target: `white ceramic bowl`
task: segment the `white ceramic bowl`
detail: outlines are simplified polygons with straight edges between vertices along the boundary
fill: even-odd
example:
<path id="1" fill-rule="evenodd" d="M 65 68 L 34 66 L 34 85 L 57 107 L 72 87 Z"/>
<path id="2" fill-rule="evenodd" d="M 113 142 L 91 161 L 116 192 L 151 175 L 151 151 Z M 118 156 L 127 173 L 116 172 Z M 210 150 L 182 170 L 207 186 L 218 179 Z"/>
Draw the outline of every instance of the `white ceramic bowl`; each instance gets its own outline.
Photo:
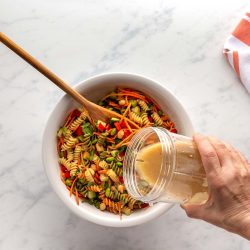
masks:
<path id="1" fill-rule="evenodd" d="M 67 207 L 68 207 L 76 214 L 82 218 L 88 220 L 97 224 L 114 227 L 127 227 L 141 224 L 154 219 L 164 213 L 172 207 L 172 204 L 163 203 L 159 203 L 149 208 L 136 211 L 129 216 L 123 216 L 121 221 L 118 215 L 115 215 L 108 212 L 102 212 L 94 207 L 86 203 L 82 203 L 78 206 L 75 201 L 75 197 L 69 197 L 69 192 L 62 181 L 61 182 L 58 161 L 58 157 L 56 149 L 56 133 L 58 129 L 63 123 L 69 111 L 79 106 L 70 96 L 65 95 L 58 103 L 49 118 L 44 133 L 43 138 L 42 153 L 43 161 L 48 178 L 54 190 Z M 193 129 L 191 121 L 183 107 L 175 96 L 164 86 L 150 79 L 138 75 L 126 73 L 110 73 L 92 77 L 76 85 L 75 89 L 88 99 L 92 101 L 96 101 L 117 87 L 127 87 L 136 89 L 152 97 L 176 124 L 179 133 L 184 135 L 191 136 L 193 131 Z"/>

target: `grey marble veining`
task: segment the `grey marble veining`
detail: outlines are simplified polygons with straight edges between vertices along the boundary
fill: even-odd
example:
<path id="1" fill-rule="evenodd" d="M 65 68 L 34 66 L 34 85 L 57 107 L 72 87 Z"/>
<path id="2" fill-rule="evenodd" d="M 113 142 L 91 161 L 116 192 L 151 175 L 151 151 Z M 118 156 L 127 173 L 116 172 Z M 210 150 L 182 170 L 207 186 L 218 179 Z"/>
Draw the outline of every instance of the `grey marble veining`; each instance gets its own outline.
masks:
<path id="1" fill-rule="evenodd" d="M 222 1 L 140 0 L 136 1 L 64 0 L 35 0 L 1 0 L 0 5 L 0 29 L 21 45 L 71 85 L 99 73 L 117 71 L 127 71 L 145 75 L 161 82 L 174 92 L 184 105 L 190 116 L 197 131 L 203 133 L 216 136 L 232 144 L 239 149 L 250 159 L 249 109 L 250 105 L 250 97 L 242 86 L 222 55 L 222 48 L 227 35 L 231 32 L 246 8 L 249 1 L 245 0 L 231 1 Z M 41 146 L 42 134 L 49 114 L 62 94 L 60 90 L 2 45 L 0 45 L 0 176 L 1 183 L 0 194 L 1 201 L 0 212 L 0 249 L 6 250 L 19 249 L 47 249 L 84 249 L 88 250 L 105 249 L 134 249 L 209 250 L 213 249 L 228 250 L 247 250 L 250 246 L 246 240 L 204 222 L 187 218 L 182 209 L 177 206 L 160 218 L 138 227 L 118 229 L 99 226 L 80 219 L 70 212 L 51 190 L 43 169 L 41 158 Z"/>

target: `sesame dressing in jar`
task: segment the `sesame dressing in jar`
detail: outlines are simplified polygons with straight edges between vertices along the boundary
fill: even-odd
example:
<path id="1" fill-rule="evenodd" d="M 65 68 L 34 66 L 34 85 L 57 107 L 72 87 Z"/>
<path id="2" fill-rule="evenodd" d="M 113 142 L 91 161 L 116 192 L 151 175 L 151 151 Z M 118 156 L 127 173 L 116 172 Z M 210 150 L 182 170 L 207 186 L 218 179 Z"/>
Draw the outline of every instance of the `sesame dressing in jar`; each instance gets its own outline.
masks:
<path id="1" fill-rule="evenodd" d="M 208 196 L 208 190 L 205 171 L 197 148 L 195 144 L 191 138 L 169 132 L 168 130 L 158 127 L 149 127 L 139 131 L 132 139 L 127 149 L 124 161 L 124 179 L 127 190 L 133 197 L 144 202 L 152 203 L 160 201 L 164 202 L 189 203 L 201 203 L 207 200 Z"/>

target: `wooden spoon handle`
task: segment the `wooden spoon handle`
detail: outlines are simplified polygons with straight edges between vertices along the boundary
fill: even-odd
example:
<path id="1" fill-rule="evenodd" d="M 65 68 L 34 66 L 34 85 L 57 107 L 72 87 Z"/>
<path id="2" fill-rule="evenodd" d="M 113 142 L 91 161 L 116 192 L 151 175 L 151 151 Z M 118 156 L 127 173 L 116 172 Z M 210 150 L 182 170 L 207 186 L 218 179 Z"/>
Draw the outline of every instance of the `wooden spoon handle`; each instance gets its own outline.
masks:
<path id="1" fill-rule="evenodd" d="M 1 32 L 0 33 L 0 41 L 3 43 L 10 49 L 18 55 L 35 68 L 54 83 L 65 92 L 74 98 L 76 101 L 85 106 L 88 102 L 88 100 L 87 100 L 76 91 L 72 88 L 56 75 L 47 68 L 18 45 L 5 35 Z"/>

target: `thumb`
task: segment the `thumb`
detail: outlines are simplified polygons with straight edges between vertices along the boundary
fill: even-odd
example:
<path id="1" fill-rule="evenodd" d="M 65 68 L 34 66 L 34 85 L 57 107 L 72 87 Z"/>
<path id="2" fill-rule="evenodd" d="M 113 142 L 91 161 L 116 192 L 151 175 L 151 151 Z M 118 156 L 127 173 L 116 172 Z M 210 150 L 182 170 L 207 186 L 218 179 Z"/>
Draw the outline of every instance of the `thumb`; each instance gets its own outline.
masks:
<path id="1" fill-rule="evenodd" d="M 182 204 L 179 206 L 184 209 L 188 217 L 192 218 L 201 219 L 203 218 L 204 212 L 204 205 L 202 204 Z"/>

